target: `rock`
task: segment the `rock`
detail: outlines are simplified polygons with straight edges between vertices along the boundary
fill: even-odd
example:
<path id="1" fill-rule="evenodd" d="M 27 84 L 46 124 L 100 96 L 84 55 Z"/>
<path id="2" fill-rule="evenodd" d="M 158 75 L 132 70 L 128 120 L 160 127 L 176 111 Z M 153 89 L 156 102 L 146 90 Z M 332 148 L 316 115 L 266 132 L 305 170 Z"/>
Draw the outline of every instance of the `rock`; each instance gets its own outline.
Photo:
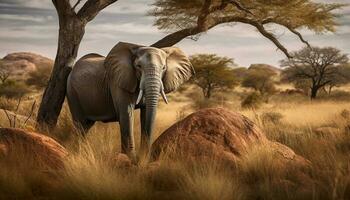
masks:
<path id="1" fill-rule="evenodd" d="M 271 149 L 272 155 L 274 159 L 275 164 L 277 164 L 284 168 L 288 171 L 289 169 L 290 168 L 294 170 L 296 168 L 307 171 L 310 167 L 311 166 L 311 162 L 303 157 L 299 155 L 296 154 L 293 150 L 286 146 L 277 142 L 269 142 L 268 144 Z"/>
<path id="2" fill-rule="evenodd" d="M 287 182 L 292 181 L 296 186 L 296 190 L 303 188 L 307 188 L 307 195 L 312 194 L 312 181 L 309 175 L 311 168 L 310 162 L 306 159 L 296 154 L 293 150 L 286 146 L 276 142 L 269 141 L 261 130 L 250 120 L 241 114 L 229 111 L 222 108 L 211 108 L 201 110 L 190 115 L 172 126 L 159 136 L 153 144 L 151 153 L 153 160 L 160 160 L 164 157 L 169 160 L 183 158 L 202 162 L 214 164 L 221 160 L 224 165 L 235 169 L 246 161 L 247 158 L 252 160 L 253 168 L 263 161 L 268 162 L 267 165 L 279 170 L 281 174 L 281 181 Z M 267 150 L 269 159 L 265 159 L 258 155 L 263 150 Z"/>
<path id="3" fill-rule="evenodd" d="M 181 121 L 175 124 L 168 129 L 156 140 L 152 146 L 151 156 L 156 160 L 161 156 L 162 152 L 171 157 L 178 157 L 179 155 L 183 155 L 197 159 L 211 160 L 215 158 L 235 165 L 236 160 L 239 159 L 242 154 L 244 154 L 255 144 L 268 142 L 265 135 L 262 132 L 254 123 L 243 115 L 225 110 L 221 108 L 214 108 L 210 109 L 204 109 L 190 115 Z"/>
<path id="4" fill-rule="evenodd" d="M 279 143 L 270 141 L 266 138 L 265 134 L 250 120 L 241 114 L 229 111 L 222 108 L 212 108 L 201 110 L 190 115 L 172 126 L 159 136 L 157 140 L 153 143 L 151 155 L 154 160 L 158 160 L 163 154 L 171 158 L 179 157 L 179 155 L 200 160 L 208 160 L 218 159 L 236 166 L 238 161 L 252 149 L 256 145 L 266 145 L 271 148 L 274 155 L 281 165 L 288 165 L 293 163 L 301 167 L 306 167 L 311 163 L 302 157 L 296 154 L 288 147 Z"/>
<path id="5" fill-rule="evenodd" d="M 4 70 L 11 72 L 11 79 L 18 80 L 25 80 L 27 75 L 29 72 L 37 70 L 41 68 L 45 68 L 47 67 L 52 68 L 54 62 L 53 60 L 35 53 L 25 52 L 17 52 L 15 53 L 11 53 L 7 55 L 1 60 L 3 69 Z"/>
<path id="6" fill-rule="evenodd" d="M 65 148 L 53 139 L 47 136 L 41 134 L 20 129 L 10 128 L 0 128 L 0 152 L 3 152 L 5 158 L 15 163 L 19 163 L 28 162 L 28 166 L 30 164 L 41 169 L 58 169 L 64 167 L 64 159 L 68 154 Z"/>

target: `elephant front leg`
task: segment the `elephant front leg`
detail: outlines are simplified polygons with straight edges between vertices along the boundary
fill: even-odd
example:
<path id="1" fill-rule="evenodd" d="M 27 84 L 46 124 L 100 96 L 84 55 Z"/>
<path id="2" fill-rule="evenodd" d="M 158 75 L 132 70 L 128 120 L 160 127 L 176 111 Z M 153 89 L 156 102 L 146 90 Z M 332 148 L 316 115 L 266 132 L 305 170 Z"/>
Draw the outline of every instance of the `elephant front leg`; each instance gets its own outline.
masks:
<path id="1" fill-rule="evenodd" d="M 125 106 L 118 108 L 120 109 L 119 116 L 119 120 L 121 136 L 121 147 L 122 153 L 124 153 L 128 155 L 131 160 L 136 161 L 135 145 L 134 138 L 133 130 L 134 116 L 133 118 L 134 111 L 134 107 L 131 105 L 127 105 L 129 106 Z"/>

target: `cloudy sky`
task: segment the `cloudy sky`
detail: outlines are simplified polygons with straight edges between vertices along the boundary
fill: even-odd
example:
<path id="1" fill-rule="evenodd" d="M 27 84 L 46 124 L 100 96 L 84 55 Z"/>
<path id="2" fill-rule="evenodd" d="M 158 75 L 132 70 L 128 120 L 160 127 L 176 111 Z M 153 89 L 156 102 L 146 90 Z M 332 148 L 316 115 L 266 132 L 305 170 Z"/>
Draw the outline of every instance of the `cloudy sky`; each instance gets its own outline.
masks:
<path id="1" fill-rule="evenodd" d="M 54 58 L 56 52 L 57 42 L 58 22 L 55 10 L 50 0 L 0 0 L 0 58 L 11 52 L 26 51 L 38 53 L 51 58 Z M 167 34 L 152 26 L 154 18 L 145 15 L 150 8 L 153 0 L 119 0 L 119 1 L 105 9 L 90 23 L 87 26 L 85 35 L 80 47 L 79 56 L 92 52 L 97 52 L 105 56 L 113 46 L 119 41 L 124 41 L 146 45 L 150 45 Z M 278 65 L 278 61 L 286 57 L 268 40 L 263 37 L 253 28 L 247 25 L 238 24 L 234 26 L 222 26 L 216 27 L 200 37 L 198 41 L 186 39 L 176 45 L 182 49 L 189 55 L 197 53 L 213 53 L 234 58 L 236 62 L 241 66 L 248 66 L 253 63 L 265 63 L 274 65 Z M 344 15 L 337 21 L 340 23 L 336 33 L 329 33 L 322 35 L 315 35 L 307 31 L 303 31 L 304 36 L 312 45 L 325 46 L 333 46 L 343 50 L 344 53 L 350 54 L 350 6 L 348 6 L 338 12 Z M 296 37 L 280 27 L 268 27 L 276 33 L 284 45 L 291 51 L 302 47 L 303 45 Z M 350 0 L 316 0 L 318 1 L 344 3 Z"/>

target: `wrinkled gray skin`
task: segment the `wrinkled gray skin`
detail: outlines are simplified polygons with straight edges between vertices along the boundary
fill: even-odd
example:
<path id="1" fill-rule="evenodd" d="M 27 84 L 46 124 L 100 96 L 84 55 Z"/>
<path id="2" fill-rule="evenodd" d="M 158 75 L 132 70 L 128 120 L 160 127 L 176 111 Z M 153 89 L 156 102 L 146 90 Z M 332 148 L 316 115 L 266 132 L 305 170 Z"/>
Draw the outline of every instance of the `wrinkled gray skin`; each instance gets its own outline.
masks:
<path id="1" fill-rule="evenodd" d="M 72 116 L 75 123 L 85 133 L 91 128 L 96 121 L 109 122 L 119 121 L 120 126 L 122 149 L 122 153 L 126 153 L 131 159 L 136 159 L 135 145 L 133 131 L 134 109 L 141 109 L 140 115 L 141 121 L 141 149 L 144 154 L 148 154 L 155 120 L 159 95 L 163 97 L 164 101 L 167 101 L 165 94 L 175 89 L 194 74 L 193 68 L 185 55 L 178 48 L 167 48 L 161 49 L 150 47 L 144 47 L 137 45 L 126 43 L 118 43 L 106 58 L 97 54 L 88 54 L 78 60 L 68 78 L 67 87 L 67 97 Z"/>

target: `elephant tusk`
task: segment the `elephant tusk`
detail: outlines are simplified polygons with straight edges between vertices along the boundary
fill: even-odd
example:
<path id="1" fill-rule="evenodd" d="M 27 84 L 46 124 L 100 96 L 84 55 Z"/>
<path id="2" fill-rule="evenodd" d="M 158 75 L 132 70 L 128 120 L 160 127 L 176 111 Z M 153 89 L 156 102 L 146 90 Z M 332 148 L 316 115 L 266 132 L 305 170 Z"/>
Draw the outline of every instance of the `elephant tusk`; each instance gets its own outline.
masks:
<path id="1" fill-rule="evenodd" d="M 168 101 L 165 93 L 164 90 L 163 82 L 161 80 L 160 82 L 161 86 L 160 91 L 162 97 L 166 104 L 168 104 Z"/>
<path id="2" fill-rule="evenodd" d="M 142 98 L 143 94 L 143 91 L 144 90 L 140 89 L 138 97 L 136 103 L 136 105 L 139 104 Z"/>
<path id="3" fill-rule="evenodd" d="M 163 89 L 161 91 L 161 95 L 166 104 L 168 104 L 168 101 L 165 93 Z"/>

